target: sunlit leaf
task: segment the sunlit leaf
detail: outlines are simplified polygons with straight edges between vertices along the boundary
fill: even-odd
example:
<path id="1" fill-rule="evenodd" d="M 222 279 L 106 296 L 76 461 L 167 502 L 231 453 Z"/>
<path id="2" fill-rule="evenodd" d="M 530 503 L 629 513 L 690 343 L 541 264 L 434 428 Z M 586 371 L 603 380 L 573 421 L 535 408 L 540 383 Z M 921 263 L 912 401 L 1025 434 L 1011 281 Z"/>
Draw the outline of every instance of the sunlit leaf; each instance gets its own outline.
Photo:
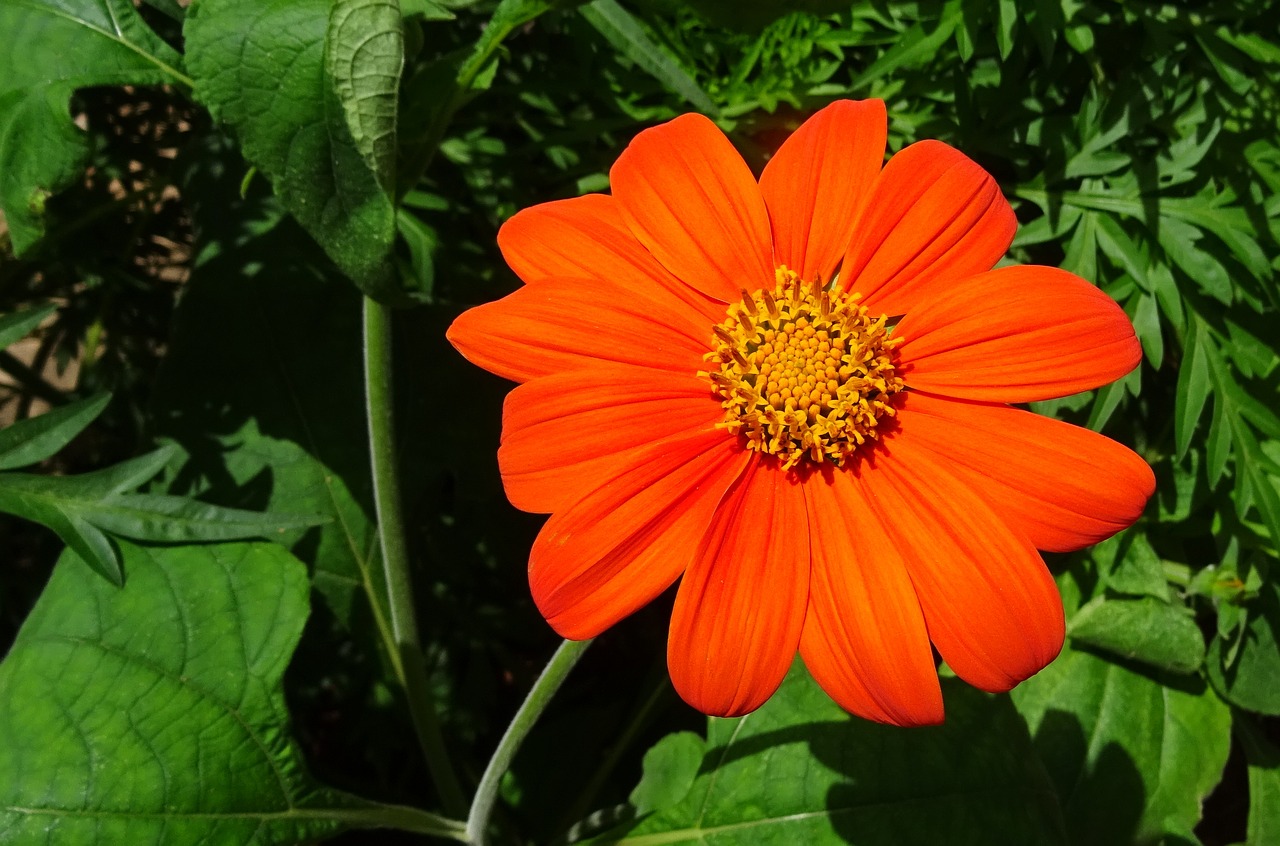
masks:
<path id="1" fill-rule="evenodd" d="M 74 554 L 66 553 L 0 669 L 0 828 L 13 843 L 306 843 L 341 830 L 395 822 L 423 832 L 445 833 L 451 827 L 431 815 L 405 808 L 388 808 L 321 786 L 309 777 L 291 735 L 281 680 L 308 613 L 307 569 L 280 547 L 268 544 L 171 547 L 142 547 L 120 544 L 130 582 L 120 590 L 96 578 Z"/>
<path id="2" fill-rule="evenodd" d="M 1178 673 L 1191 673 L 1198 669 L 1204 660 L 1205 648 L 1203 637 L 1193 618 L 1184 608 L 1153 598 L 1131 599 L 1111 599 L 1099 597 L 1081 608 L 1068 623 L 1068 635 L 1078 644 L 1092 646 L 1122 658 L 1134 660 Z"/>
<path id="3" fill-rule="evenodd" d="M 1200 818 L 1203 801 L 1220 778 L 1230 748 L 1230 710 L 1195 676 L 1156 679 L 1079 650 L 1067 649 L 1051 666 L 1013 690 L 1012 697 L 1032 732 L 1034 744 L 1057 787 L 1071 842 L 1102 846 L 1160 842 L 1162 838 L 1190 838 Z"/>
<path id="4" fill-rule="evenodd" d="M 245 155 L 269 179 L 288 209 L 344 271 L 369 295 L 389 301 L 399 298 L 391 256 L 396 231 L 394 206 L 396 107 L 404 44 L 398 6 L 385 0 L 203 0 L 189 11 L 184 29 L 197 98 L 238 135 Z"/>
<path id="5" fill-rule="evenodd" d="M 44 235 L 44 208 L 48 196 L 68 186 L 79 175 L 89 154 L 89 137 L 73 124 L 69 101 L 76 90 L 90 86 L 171 84 L 185 89 L 191 82 L 181 71 L 181 57 L 143 22 L 131 0 L 6 0 L 0 4 L 0 33 L 4 33 L 5 47 L 0 50 L 0 206 L 5 214 L 15 250 L 21 255 Z"/>
<path id="6" fill-rule="evenodd" d="M 671 805 L 670 782 L 687 780 L 688 741 L 668 741 L 659 759 L 651 761 L 638 792 L 641 797 L 660 797 L 664 808 L 640 820 L 622 836 L 616 833 L 601 841 L 646 846 L 650 844 L 704 843 L 713 846 L 777 843 L 833 844 L 851 842 L 863 844 L 987 844 L 994 829 L 1010 842 L 1029 845 L 1063 843 L 1054 799 L 1030 750 L 1023 726 L 1006 700 L 988 697 L 954 679 L 943 680 L 948 720 L 940 727 L 904 729 L 874 724 L 846 715 L 819 689 L 798 663 L 779 692 L 757 712 L 736 720 L 711 719 L 696 779 L 679 802 Z M 669 759 L 677 751 L 683 763 L 675 767 Z"/>

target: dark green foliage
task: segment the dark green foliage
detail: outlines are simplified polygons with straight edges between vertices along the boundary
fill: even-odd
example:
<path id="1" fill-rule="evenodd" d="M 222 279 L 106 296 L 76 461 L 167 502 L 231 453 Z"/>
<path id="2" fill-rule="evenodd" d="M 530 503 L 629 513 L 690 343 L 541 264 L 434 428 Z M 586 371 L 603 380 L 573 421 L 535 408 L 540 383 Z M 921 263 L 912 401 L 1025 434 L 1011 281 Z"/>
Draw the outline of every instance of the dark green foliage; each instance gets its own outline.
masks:
<path id="1" fill-rule="evenodd" d="M 1141 368 L 1110 387 L 1034 407 L 1130 444 L 1157 470 L 1158 493 L 1136 526 L 1089 551 L 1051 558 L 1067 605 L 1070 645 L 1056 663 L 1007 697 L 987 697 L 946 678 L 947 726 L 907 731 L 847 719 L 796 669 L 777 698 L 743 721 L 702 721 L 664 686 L 662 602 L 602 637 L 515 763 L 493 832 L 512 841 L 787 843 L 1272 843 L 1280 830 L 1280 399 L 1280 5 L 1260 2 L 1126 3 L 900 0 L 886 2 L 397 0 L 0 0 L 0 242 L 0 367 L 16 384 L 0 391 L 0 510 L 26 518 L 0 524 L 10 555 L 0 579 L 2 641 L 17 641 L 0 669 L 0 835 L 5 842 L 306 842 L 350 826 L 387 825 L 451 835 L 437 818 L 372 800 L 434 808 L 439 801 L 414 742 L 401 688 L 406 657 L 393 640 L 377 542 L 361 371 L 360 293 L 397 304 L 397 427 L 425 660 L 451 752 L 468 791 L 555 640 L 530 604 L 523 569 L 538 520 L 505 504 L 494 458 L 506 385 L 463 362 L 442 339 L 457 312 L 515 289 L 493 241 L 500 223 L 523 206 L 608 188 L 608 167 L 637 130 L 693 109 L 715 117 L 756 170 L 809 113 L 838 97 L 885 99 L 892 149 L 935 137 L 964 150 L 995 175 L 1021 221 L 1010 261 L 1062 266 L 1096 283 L 1126 308 L 1144 348 Z M 198 777 L 188 757 L 229 712 L 258 747 L 219 734 Z M 27 520 L 45 524 L 69 547 L 40 601 L 54 538 Z M 145 675 L 158 673 L 196 703 L 182 709 Z M 101 750 L 111 769 L 95 776 L 85 754 Z M 281 545 L 212 543 L 256 536 Z"/>

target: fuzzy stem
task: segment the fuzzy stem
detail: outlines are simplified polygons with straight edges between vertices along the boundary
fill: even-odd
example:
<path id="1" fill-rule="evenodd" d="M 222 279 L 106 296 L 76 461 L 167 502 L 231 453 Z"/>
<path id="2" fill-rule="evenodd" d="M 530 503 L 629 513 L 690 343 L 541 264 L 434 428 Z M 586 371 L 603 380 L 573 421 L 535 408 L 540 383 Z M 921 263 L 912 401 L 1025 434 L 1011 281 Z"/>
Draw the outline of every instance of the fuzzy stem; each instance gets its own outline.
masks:
<path id="1" fill-rule="evenodd" d="M 592 641 L 575 641 L 565 640 L 556 651 L 512 720 L 487 766 L 472 803 L 466 830 L 468 842 L 476 846 L 484 846 L 487 825 L 495 803 L 501 778 L 506 773 L 522 743 L 574 666 Z"/>
<path id="2" fill-rule="evenodd" d="M 364 297 L 364 355 L 367 411 L 377 525 L 394 643 L 403 672 L 402 679 L 416 733 L 445 812 L 451 816 L 461 816 L 466 811 L 466 802 L 448 756 L 427 681 L 427 674 L 418 631 L 401 504 L 394 425 L 392 350 L 392 308 Z"/>

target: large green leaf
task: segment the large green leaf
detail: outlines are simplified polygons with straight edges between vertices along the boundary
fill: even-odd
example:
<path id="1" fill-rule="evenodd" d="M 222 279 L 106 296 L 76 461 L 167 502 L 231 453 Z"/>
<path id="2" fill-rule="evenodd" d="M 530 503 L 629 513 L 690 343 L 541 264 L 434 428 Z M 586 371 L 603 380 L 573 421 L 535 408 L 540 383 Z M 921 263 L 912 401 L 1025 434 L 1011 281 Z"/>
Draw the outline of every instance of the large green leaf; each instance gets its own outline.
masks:
<path id="1" fill-rule="evenodd" d="M 0 669 L 0 829 L 9 843 L 89 844 L 236 843 L 275 844 L 309 842 L 347 827 L 396 824 L 426 832 L 446 833 L 452 826 L 427 813 L 378 805 L 320 786 L 309 777 L 290 735 L 281 680 L 309 612 L 306 568 L 277 545 L 249 544 L 147 548 L 124 543 L 120 545 L 131 579 L 122 590 L 95 578 L 73 553 L 66 553 Z"/>
<path id="2" fill-rule="evenodd" d="M 798 663 L 778 693 L 758 711 L 741 719 L 711 719 L 704 748 L 692 749 L 687 736 L 663 743 L 645 762 L 645 780 L 633 795 L 657 812 L 643 818 L 624 835 L 614 833 L 599 840 L 643 846 L 650 844 L 836 844 L 989 844 L 996 830 L 1002 842 L 1031 845 L 1063 843 L 1059 815 L 1051 787 L 1031 750 L 1025 729 L 1007 699 L 989 697 L 951 678 L 943 681 L 948 720 L 940 727 L 907 729 L 878 725 L 848 716 L 826 696 Z M 671 785 L 655 783 L 675 779 L 680 787 L 690 781 L 689 759 L 696 754 L 702 763 L 684 794 L 676 802 Z"/>
<path id="3" fill-rule="evenodd" d="M 21 255 L 44 234 L 43 211 L 48 196 L 70 184 L 78 176 L 89 153 L 88 136 L 76 128 L 70 113 L 70 98 L 77 89 L 93 86 L 167 84 L 187 88 L 191 82 L 181 71 L 181 58 L 144 23 L 130 0 L 4 0 L 0 5 L 0 28 L 5 46 L 0 52 L 0 206 L 5 212 L 15 250 Z"/>
<path id="4" fill-rule="evenodd" d="M 367 294 L 383 300 L 399 299 L 391 256 L 396 230 L 394 202 L 397 92 L 404 56 L 399 6 L 395 0 L 203 0 L 191 8 L 184 27 L 197 98 L 238 135 L 245 157 L 270 178 L 283 203 L 351 279 Z"/>
<path id="5" fill-rule="evenodd" d="M 1238 633 L 1238 646 L 1234 649 L 1220 635 L 1211 643 L 1206 664 L 1209 678 L 1217 690 L 1231 702 L 1249 710 L 1271 715 L 1280 715 L 1280 643 L 1277 639 L 1280 634 L 1280 585 L 1273 582 L 1264 585 L 1258 597 L 1249 604 L 1243 630 Z"/>
<path id="6" fill-rule="evenodd" d="M 1219 781 L 1230 749 L 1230 710 L 1196 677 L 1170 677 L 1165 683 L 1082 651 L 1067 649 L 1051 666 L 1013 690 L 1012 696 L 1032 732 L 1037 749 L 1057 787 L 1072 843 L 1099 846 L 1161 842 L 1162 838 L 1184 837 L 1194 842 L 1192 831 L 1200 818 L 1202 801 Z"/>

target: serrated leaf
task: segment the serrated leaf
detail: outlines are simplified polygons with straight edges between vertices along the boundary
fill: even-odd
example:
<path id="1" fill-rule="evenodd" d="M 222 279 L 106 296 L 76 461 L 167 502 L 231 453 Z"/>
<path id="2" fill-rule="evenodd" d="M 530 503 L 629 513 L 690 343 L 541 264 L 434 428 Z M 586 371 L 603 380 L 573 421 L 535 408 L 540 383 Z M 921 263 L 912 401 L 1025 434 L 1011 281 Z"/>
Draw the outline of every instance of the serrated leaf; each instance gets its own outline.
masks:
<path id="1" fill-rule="evenodd" d="M 1032 733 L 1035 746 L 1056 784 L 1071 842 L 1099 846 L 1127 846 L 1189 838 L 1201 815 L 1202 802 L 1220 780 L 1230 746 L 1230 711 L 1197 677 L 1180 677 L 1168 684 L 1079 650 L 1066 649 L 1053 664 L 1013 690 L 1011 695 Z"/>
<path id="2" fill-rule="evenodd" d="M 1271 438 L 1280 436 L 1280 421 L 1272 411 L 1249 395 L 1233 377 L 1220 352 L 1208 336 L 1208 330 L 1201 326 L 1197 342 L 1204 345 L 1215 403 L 1223 403 L 1222 422 L 1230 428 L 1230 436 L 1234 446 L 1237 489 L 1234 503 L 1241 518 L 1247 518 L 1255 506 L 1260 519 L 1271 539 L 1273 548 L 1280 546 L 1280 491 L 1273 480 L 1280 477 L 1280 466 L 1266 455 L 1253 431 L 1254 425 Z"/>
<path id="3" fill-rule="evenodd" d="M 1246 846 L 1267 846 L 1280 840 L 1280 751 L 1252 721 L 1242 715 L 1237 715 L 1235 722 L 1236 733 L 1240 740 L 1246 757 L 1248 777 L 1249 807 Z"/>
<path id="4" fill-rule="evenodd" d="M 308 776 L 291 734 L 281 680 L 308 614 L 307 568 L 278 546 L 266 544 L 152 548 L 120 544 L 130 582 L 119 590 L 89 576 L 85 564 L 69 551 L 64 555 L 0 669 L 0 827 L 9 843 L 305 843 L 348 828 L 383 824 L 396 817 L 421 832 L 443 834 L 456 828 L 424 812 L 382 806 L 321 786 Z"/>
<path id="5" fill-rule="evenodd" d="M 1202 237 L 1202 232 L 1196 227 L 1171 217 L 1165 217 L 1160 220 L 1158 239 L 1161 246 L 1172 261 L 1179 267 L 1210 296 L 1229 306 L 1233 300 L 1233 286 L 1227 269 L 1214 257 L 1195 245 Z"/>
<path id="6" fill-rule="evenodd" d="M 1210 424 L 1205 446 L 1205 471 L 1210 487 L 1216 487 L 1224 472 L 1232 449 L 1232 427 L 1226 419 L 1227 402 L 1216 401 L 1213 407 Z"/>
<path id="7" fill-rule="evenodd" d="M 1068 634 L 1074 642 L 1098 648 L 1121 658 L 1134 660 L 1177 673 L 1193 673 L 1200 667 L 1205 657 L 1204 639 L 1195 621 L 1182 607 L 1154 598 L 1120 599 L 1098 597 L 1081 608 L 1068 623 Z"/>
<path id="8" fill-rule="evenodd" d="M 107 393 L 58 407 L 36 417 L 18 421 L 0 431 L 0 470 L 10 470 L 31 465 L 52 456 L 97 418 L 110 402 L 112 395 Z"/>
<path id="9" fill-rule="evenodd" d="M 699 111 L 713 116 L 719 111 L 709 96 L 670 53 L 650 36 L 633 16 L 613 0 L 596 0 L 579 8 L 579 13 L 620 53 L 652 76 L 672 92 L 678 94 Z"/>
<path id="10" fill-rule="evenodd" d="M 1006 699 L 987 696 L 954 679 L 942 680 L 948 718 L 944 726 L 906 729 L 874 724 L 846 715 L 820 690 L 798 662 L 781 688 L 761 709 L 741 719 L 710 719 L 703 761 L 690 790 L 678 803 L 637 821 L 625 833 L 613 832 L 599 842 L 641 845 L 698 843 L 710 846 L 777 844 L 841 844 L 852 841 L 864 846 L 930 844 L 988 844 L 994 829 L 1008 842 L 1029 845 L 1063 843 L 1055 804 L 1019 720 Z"/>
<path id="11" fill-rule="evenodd" d="M 952 1 L 945 5 L 938 20 L 928 27 L 923 24 L 917 24 L 908 30 L 887 50 L 849 84 L 848 89 L 854 92 L 879 79 L 891 74 L 899 68 L 918 62 L 924 57 L 932 55 L 951 38 L 952 34 L 964 18 L 960 3 Z"/>
<path id="12" fill-rule="evenodd" d="M 184 28 L 197 98 L 238 135 L 245 157 L 267 176 L 287 208 L 364 293 L 383 301 L 401 300 L 391 257 L 396 231 L 393 197 L 396 101 L 404 50 L 397 4 L 382 0 L 204 0 L 190 8 Z"/>
<path id="13" fill-rule="evenodd" d="M 181 71 L 181 57 L 144 23 L 130 0 L 8 0 L 0 5 L 0 33 L 4 33 L 6 48 L 0 51 L 0 207 L 5 213 L 15 251 L 21 256 L 44 235 L 43 213 L 46 197 L 70 185 L 79 174 L 89 153 L 89 136 L 77 128 L 70 113 L 70 99 L 76 90 L 90 86 L 171 84 L 186 89 L 191 82 Z"/>
<path id="14" fill-rule="evenodd" d="M 1211 378 L 1206 350 L 1201 339 L 1198 319 L 1191 319 L 1185 338 L 1183 355 L 1178 378 L 1174 420 L 1176 457 L 1180 459 L 1186 453 L 1210 392 Z"/>
<path id="15" fill-rule="evenodd" d="M 1264 585 L 1259 595 L 1247 605 L 1247 616 L 1234 656 L 1230 655 L 1232 644 L 1226 644 L 1220 635 L 1211 643 L 1206 664 L 1209 679 L 1223 697 L 1244 709 L 1270 715 L 1280 715 L 1280 642 L 1276 639 L 1280 630 L 1280 586 L 1270 583 Z"/>

